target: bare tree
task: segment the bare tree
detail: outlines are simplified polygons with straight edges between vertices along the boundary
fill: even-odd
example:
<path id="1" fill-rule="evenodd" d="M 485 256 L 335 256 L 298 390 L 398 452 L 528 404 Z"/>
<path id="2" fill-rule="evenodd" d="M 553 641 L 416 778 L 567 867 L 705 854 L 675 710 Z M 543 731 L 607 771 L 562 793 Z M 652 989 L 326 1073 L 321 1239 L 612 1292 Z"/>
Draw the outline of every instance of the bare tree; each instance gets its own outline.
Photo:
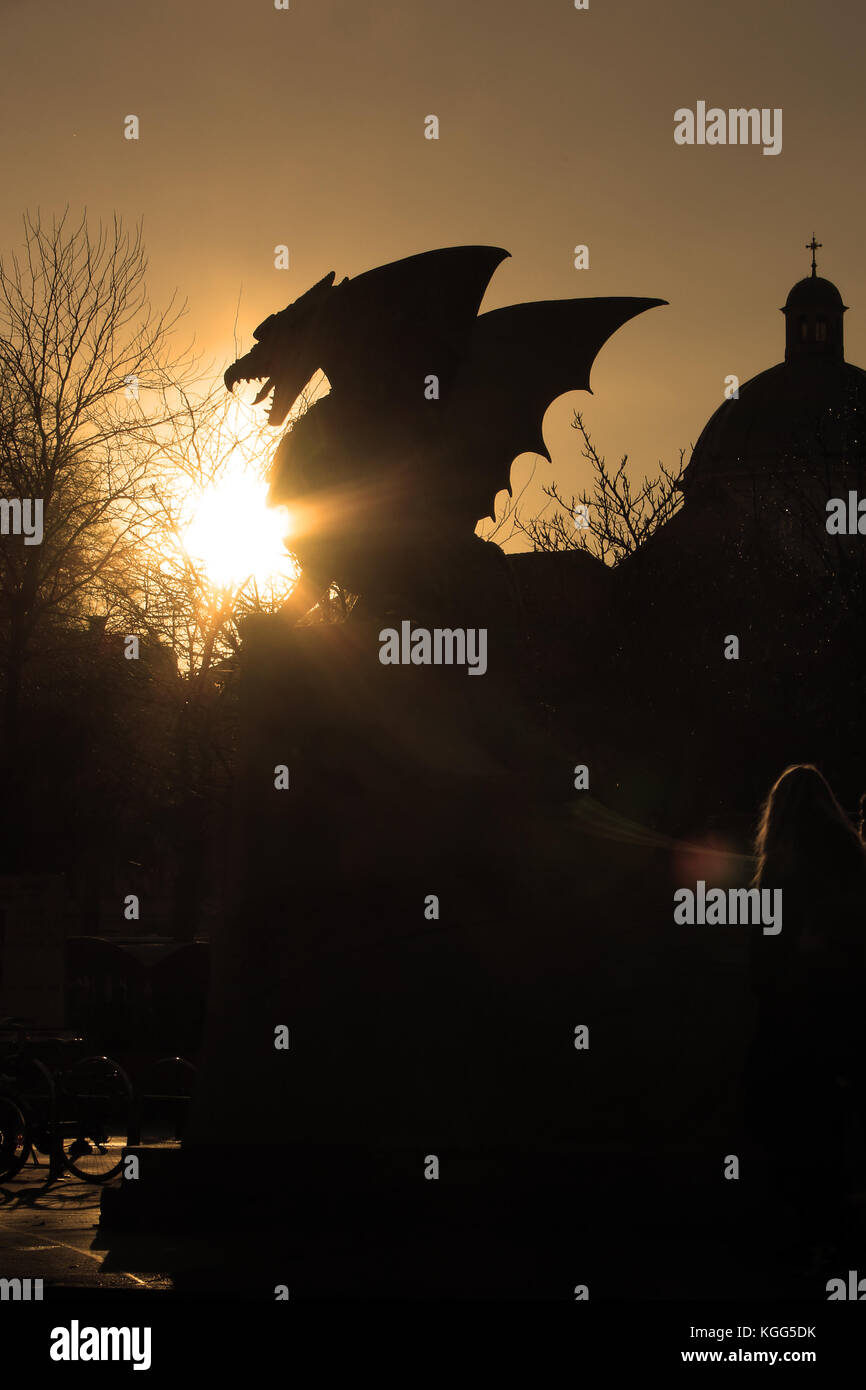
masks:
<path id="1" fill-rule="evenodd" d="M 298 579 L 298 566 L 289 549 L 268 575 L 237 572 L 230 578 L 217 578 L 208 571 L 208 556 L 197 555 L 191 529 L 199 504 L 244 480 L 264 486 L 280 438 L 256 412 L 219 388 L 202 400 L 184 394 L 184 410 L 160 436 L 158 481 L 149 487 L 147 499 L 148 533 L 140 537 L 130 563 L 122 575 L 109 575 L 100 586 L 102 609 L 112 624 L 119 623 L 172 651 L 193 703 L 198 700 L 240 648 L 239 626 L 250 613 L 278 613 L 292 594 Z M 320 619 L 337 620 L 347 605 L 346 596 L 334 591 L 322 601 Z M 321 383 L 314 380 L 295 405 L 293 419 L 300 418 L 314 399 Z M 245 520 L 226 518 L 233 530 Z"/>
<path id="2" fill-rule="evenodd" d="M 635 488 L 627 471 L 628 455 L 624 455 L 616 470 L 611 470 L 593 444 L 581 415 L 576 412 L 571 426 L 582 436 L 582 455 L 593 467 L 592 489 L 566 501 L 554 482 L 542 490 L 554 507 L 552 514 L 523 521 L 519 506 L 521 492 L 495 529 L 510 523 L 510 534 L 519 533 L 529 540 L 533 550 L 548 552 L 584 550 L 611 566 L 638 548 L 674 515 L 682 503 L 682 494 L 677 488 L 685 469 L 685 450 L 680 451 L 678 468 L 672 470 L 659 462 L 659 474 Z"/>
<path id="3" fill-rule="evenodd" d="M 265 576 L 236 569 L 230 577 L 208 569 L 213 556 L 199 554 L 193 530 L 197 512 L 207 499 L 233 498 L 239 482 L 262 489 L 280 436 L 265 424 L 259 413 L 227 394 L 221 385 L 203 400 L 184 395 L 185 408 L 160 435 L 158 479 L 147 493 L 148 532 L 140 537 L 123 574 L 107 573 L 98 584 L 101 608 L 112 628 L 139 634 L 151 648 L 172 653 L 173 662 L 162 666 L 166 700 L 165 741 L 172 759 L 167 814 L 174 868 L 174 930 L 178 939 L 193 939 L 208 903 L 217 900 L 227 860 L 224 846 L 230 820 L 230 792 L 237 733 L 232 689 L 244 618 L 254 613 L 275 614 L 285 603 L 297 582 L 297 567 L 288 551 Z M 227 512 L 225 519 L 229 546 L 250 519 Z M 308 407 L 306 396 L 295 406 L 295 417 Z M 213 538 L 219 550 L 221 532 Z"/>
<path id="4" fill-rule="evenodd" d="M 0 624 L 6 738 L 14 740 L 19 717 L 23 677 L 36 640 L 88 612 L 94 583 L 122 573 L 149 524 L 144 498 L 159 453 L 156 425 L 173 417 L 172 392 L 194 369 L 188 350 L 174 351 L 173 336 L 184 310 L 172 301 L 162 312 L 152 309 L 144 283 L 147 267 L 140 227 L 130 234 L 118 218 L 92 232 L 85 216 L 73 226 L 67 212 L 47 225 L 38 214 L 24 214 L 24 251 L 0 259 L 0 491 L 8 499 L 42 508 L 42 543 L 27 544 L 24 535 L 4 535 L 0 549 L 3 601 Z"/>

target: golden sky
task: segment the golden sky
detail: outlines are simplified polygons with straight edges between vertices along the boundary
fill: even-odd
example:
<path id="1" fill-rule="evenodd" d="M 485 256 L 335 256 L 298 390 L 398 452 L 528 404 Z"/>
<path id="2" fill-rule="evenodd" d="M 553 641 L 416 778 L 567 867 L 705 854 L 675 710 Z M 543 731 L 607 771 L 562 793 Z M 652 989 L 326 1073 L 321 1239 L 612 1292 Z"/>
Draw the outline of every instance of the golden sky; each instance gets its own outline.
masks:
<path id="1" fill-rule="evenodd" d="M 292 0 L 287 12 L 267 0 L 0 0 L 4 77 L 0 98 L 4 191 L 0 213 L 0 249 L 19 243 L 23 207 L 142 218 L 157 303 L 178 286 L 200 348 L 219 373 L 233 356 L 232 331 L 238 297 L 240 349 L 249 348 L 253 327 L 333 268 L 339 278 L 424 249 L 466 243 L 502 245 L 513 254 L 495 274 L 484 308 L 530 299 L 615 294 L 661 297 L 671 302 L 626 325 L 602 352 L 593 375 L 594 396 L 565 397 L 546 419 L 555 461 L 535 474 L 570 491 L 587 479 L 568 420 L 577 404 L 608 461 L 626 453 L 648 469 L 692 443 L 722 398 L 725 375 L 747 378 L 783 357 L 785 296 L 810 265 L 804 245 L 814 230 L 820 242 L 819 271 L 838 283 L 846 305 L 846 357 L 866 367 L 866 287 L 861 246 L 864 224 L 863 160 L 866 102 L 862 75 L 866 17 L 860 1 L 740 0 L 709 6 L 687 1 L 592 0 L 581 12 L 568 0 L 443 0 L 378 4 L 349 0 Z M 770 158 L 757 146 L 676 146 L 673 112 L 701 101 L 709 106 L 783 109 L 783 152 Z M 590 269 L 573 269 L 573 247 L 589 245 Z M 140 117 L 140 140 L 123 139 L 126 115 Z M 290 269 L 274 269 L 274 246 L 289 245 Z M 439 116 L 440 140 L 424 139 L 426 115 Z M 526 460 L 513 471 L 516 486 L 529 470 Z"/>

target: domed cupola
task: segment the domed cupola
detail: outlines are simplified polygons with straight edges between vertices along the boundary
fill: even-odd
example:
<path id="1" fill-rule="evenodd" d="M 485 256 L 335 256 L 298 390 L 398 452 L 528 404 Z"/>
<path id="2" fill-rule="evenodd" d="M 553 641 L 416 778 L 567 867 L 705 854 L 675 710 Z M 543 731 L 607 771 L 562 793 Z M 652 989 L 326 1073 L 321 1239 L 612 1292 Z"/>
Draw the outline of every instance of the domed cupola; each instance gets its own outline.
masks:
<path id="1" fill-rule="evenodd" d="M 847 309 L 836 286 L 816 274 L 815 251 L 821 245 L 813 239 L 806 247 L 812 251 L 812 274 L 794 285 L 785 304 L 786 348 L 784 361 L 758 374 L 739 386 L 737 396 L 725 400 L 704 427 L 679 486 L 686 498 L 715 504 L 733 496 L 731 489 L 738 484 L 761 490 L 774 478 L 788 486 L 807 476 L 824 478 L 829 468 L 866 460 L 866 373 L 843 359 L 843 316 Z"/>
<path id="2" fill-rule="evenodd" d="M 812 251 L 811 275 L 801 280 L 791 289 L 783 309 L 786 321 L 786 341 L 785 362 L 790 363 L 817 356 L 829 361 L 844 362 L 843 319 L 846 307 L 836 286 L 816 273 L 815 251 L 822 245 L 813 237 L 807 248 Z"/>

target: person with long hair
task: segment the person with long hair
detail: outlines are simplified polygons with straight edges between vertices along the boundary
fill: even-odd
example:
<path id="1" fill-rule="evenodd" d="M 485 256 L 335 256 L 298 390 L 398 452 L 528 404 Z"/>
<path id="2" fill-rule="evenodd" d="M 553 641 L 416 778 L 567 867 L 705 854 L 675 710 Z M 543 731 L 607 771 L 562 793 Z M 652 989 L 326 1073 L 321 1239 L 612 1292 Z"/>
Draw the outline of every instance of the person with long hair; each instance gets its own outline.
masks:
<path id="1" fill-rule="evenodd" d="M 824 1220 L 844 1186 L 864 1177 L 862 1132 L 864 1077 L 864 994 L 866 971 L 866 851 L 855 826 L 842 809 L 823 775 L 811 763 L 789 766 L 775 782 L 762 808 L 755 843 L 755 887 L 782 890 L 782 931 L 774 937 L 758 933 L 753 939 L 752 972 L 757 1001 L 757 1022 L 747 1069 L 746 1099 L 748 1127 L 772 1155 L 774 1170 L 799 1206 Z"/>

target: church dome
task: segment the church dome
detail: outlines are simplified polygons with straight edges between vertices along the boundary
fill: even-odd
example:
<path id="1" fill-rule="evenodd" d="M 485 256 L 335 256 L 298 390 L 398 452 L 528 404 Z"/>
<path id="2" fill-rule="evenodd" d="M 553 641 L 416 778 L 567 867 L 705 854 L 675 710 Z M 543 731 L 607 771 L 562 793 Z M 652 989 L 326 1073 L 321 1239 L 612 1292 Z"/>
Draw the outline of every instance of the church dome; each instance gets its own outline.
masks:
<path id="1" fill-rule="evenodd" d="M 786 321 L 785 362 L 760 373 L 739 387 L 738 398 L 726 400 L 712 416 L 699 437 L 680 487 L 688 498 L 718 496 L 738 478 L 782 478 L 811 473 L 825 476 L 827 468 L 866 455 L 866 372 L 844 361 L 843 316 L 847 309 L 836 286 L 815 273 L 814 252 L 818 244 L 813 241 L 813 273 L 793 286 L 782 310 Z"/>
<path id="2" fill-rule="evenodd" d="M 791 289 L 782 313 L 793 309 L 808 309 L 814 307 L 823 307 L 837 311 L 845 309 L 840 292 L 832 282 L 824 278 L 814 275 L 802 279 Z"/>

